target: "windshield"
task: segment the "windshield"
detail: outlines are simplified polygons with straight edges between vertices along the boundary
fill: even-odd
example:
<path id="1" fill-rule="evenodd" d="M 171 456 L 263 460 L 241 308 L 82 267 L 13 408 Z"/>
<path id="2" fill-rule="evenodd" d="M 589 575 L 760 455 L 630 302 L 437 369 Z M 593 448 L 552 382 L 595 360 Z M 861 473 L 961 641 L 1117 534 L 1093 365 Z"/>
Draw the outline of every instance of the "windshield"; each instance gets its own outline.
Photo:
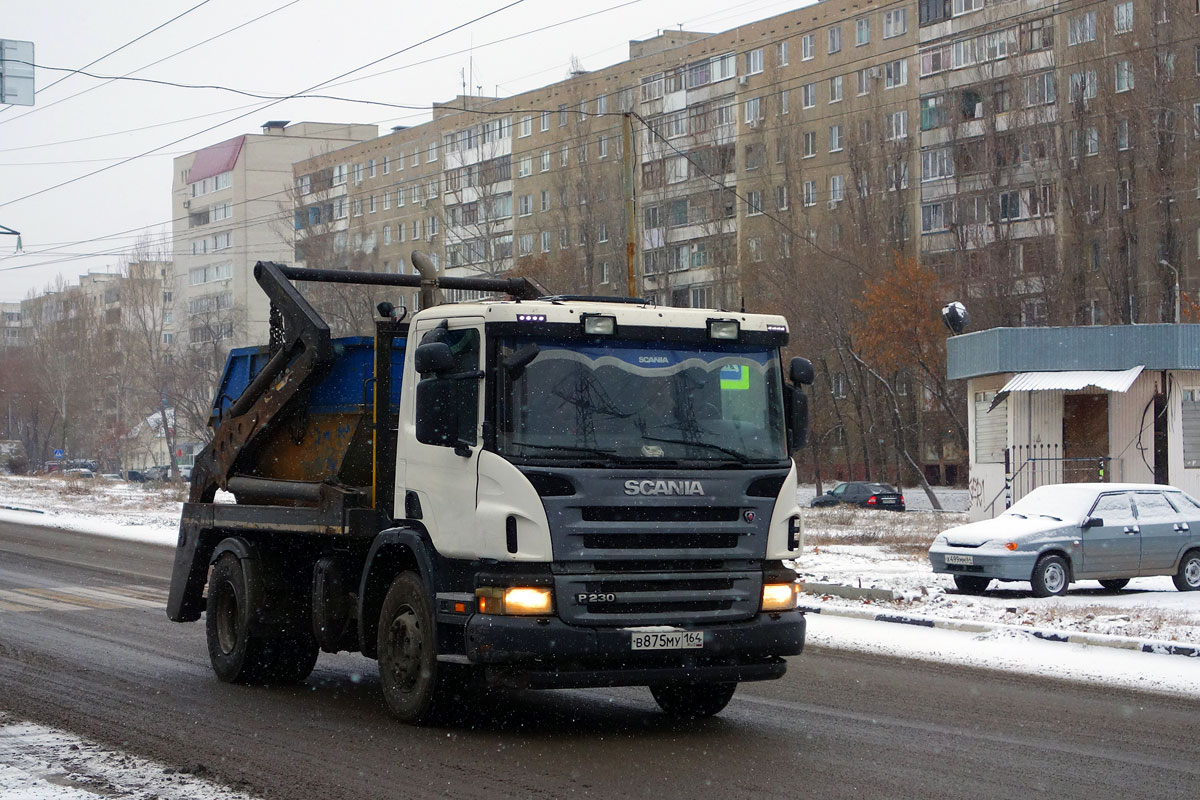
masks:
<path id="1" fill-rule="evenodd" d="M 1050 517 L 1062 520 L 1079 520 L 1088 512 L 1097 496 L 1096 489 L 1077 487 L 1065 484 L 1037 487 L 1001 515 L 1032 517 Z"/>
<path id="2" fill-rule="evenodd" d="M 501 454 L 524 459 L 558 459 L 572 461 L 594 457 L 625 462 L 635 461 L 776 462 L 786 459 L 782 388 L 777 350 L 764 346 L 726 345 L 718 349 L 710 345 L 609 341 L 600 346 L 579 342 L 548 339 L 511 339 L 500 342 L 500 362 L 533 341 L 540 348 L 537 357 L 522 370 L 500 370 L 500 406 L 497 443 Z"/>

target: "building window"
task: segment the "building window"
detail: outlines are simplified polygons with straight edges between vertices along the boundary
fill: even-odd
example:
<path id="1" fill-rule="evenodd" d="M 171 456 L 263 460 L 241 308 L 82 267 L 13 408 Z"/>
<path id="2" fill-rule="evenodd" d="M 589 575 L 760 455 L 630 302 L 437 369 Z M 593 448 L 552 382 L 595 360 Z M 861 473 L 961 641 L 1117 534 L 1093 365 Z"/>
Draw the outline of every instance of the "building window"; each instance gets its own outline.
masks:
<path id="1" fill-rule="evenodd" d="M 533 211 L 532 194 L 519 196 L 519 201 L 518 205 L 519 211 L 519 216 L 528 216 L 532 215 Z"/>
<path id="2" fill-rule="evenodd" d="M 353 164 L 353 179 L 355 184 L 361 183 L 363 179 L 363 164 L 359 163 Z"/>
<path id="3" fill-rule="evenodd" d="M 907 138 L 908 134 L 907 125 L 907 110 L 889 113 L 886 118 L 886 138 L 892 141 Z"/>
<path id="4" fill-rule="evenodd" d="M 781 211 L 788 209 L 788 188 L 786 184 L 776 186 L 777 209 Z"/>
<path id="5" fill-rule="evenodd" d="M 830 143 L 829 148 L 830 152 L 840 152 L 843 148 L 842 137 L 843 126 L 840 124 L 830 126 Z"/>
<path id="6" fill-rule="evenodd" d="M 790 110 L 790 90 L 785 89 L 780 92 L 779 96 L 780 114 L 783 115 L 787 115 Z"/>
<path id="7" fill-rule="evenodd" d="M 1056 96 L 1054 74 L 1051 70 L 1025 79 L 1025 104 L 1030 107 L 1039 105 L 1056 103 Z"/>
<path id="8" fill-rule="evenodd" d="M 550 127 L 550 111 L 542 111 L 540 115 L 540 131 L 543 132 L 549 131 Z"/>
<path id="9" fill-rule="evenodd" d="M 518 137 L 520 138 L 529 137 L 532 133 L 532 118 L 529 114 L 521 118 L 519 122 L 519 128 Z"/>
<path id="10" fill-rule="evenodd" d="M 922 205 L 921 233 L 926 234 L 941 232 L 949 229 L 952 218 L 952 204 L 948 202 L 938 202 Z"/>
<path id="11" fill-rule="evenodd" d="M 830 179 L 830 202 L 831 204 L 840 202 L 844 200 L 844 176 L 840 175 L 833 175 Z"/>
<path id="12" fill-rule="evenodd" d="M 1130 146 L 1128 120 L 1121 119 L 1116 122 L 1115 133 L 1116 146 L 1118 150 L 1128 150 Z M 1196 110 L 1200 111 L 1200 105 L 1198 105 Z"/>
<path id="13" fill-rule="evenodd" d="M 1022 32 L 1024 48 L 1028 52 L 1034 52 L 1053 48 L 1053 40 L 1054 26 L 1053 17 L 1046 17 L 1041 19 L 1031 21 L 1022 25 Z"/>
<path id="14" fill-rule="evenodd" d="M 1090 11 L 1084 14 L 1068 19 L 1068 47 L 1094 41 L 1096 37 L 1096 15 L 1094 11 Z"/>
<path id="15" fill-rule="evenodd" d="M 1128 91 L 1134 89 L 1134 76 L 1132 67 L 1128 60 L 1119 60 L 1115 66 L 1115 89 L 1118 93 Z"/>
<path id="16" fill-rule="evenodd" d="M 763 51 L 762 47 L 746 52 L 747 74 L 753 75 L 763 72 L 764 66 Z"/>
<path id="17" fill-rule="evenodd" d="M 1182 450 L 1185 468 L 1200 468 L 1200 389 L 1183 389 L 1182 394 Z"/>
<path id="18" fill-rule="evenodd" d="M 1127 33 L 1133 30 L 1133 5 L 1132 0 L 1127 0 L 1116 5 L 1113 10 L 1114 14 L 1114 31 L 1118 34 Z"/>
<path id="19" fill-rule="evenodd" d="M 1007 398 L 997 400 L 995 392 L 979 392 L 974 394 L 974 426 L 975 430 L 974 453 L 976 463 L 1004 463 L 1007 443 Z"/>
<path id="20" fill-rule="evenodd" d="M 922 166 L 921 181 L 930 181 L 954 176 L 952 148 L 945 147 L 921 152 L 921 162 Z"/>
<path id="21" fill-rule="evenodd" d="M 530 256 L 533 252 L 533 234 L 521 234 L 518 238 L 518 256 Z"/>
<path id="22" fill-rule="evenodd" d="M 890 38 L 906 33 L 906 9 L 897 9 L 884 12 L 883 38 Z"/>
<path id="23" fill-rule="evenodd" d="M 953 0 L 953 16 L 957 16 L 979 10 L 983 7 L 983 0 Z"/>
<path id="24" fill-rule="evenodd" d="M 747 193 L 747 216 L 754 216 L 761 215 L 763 212 L 761 198 L 761 191 L 753 190 Z"/>
<path id="25" fill-rule="evenodd" d="M 532 156 L 521 156 L 518 162 L 518 177 L 529 177 L 532 173 Z"/>
<path id="26" fill-rule="evenodd" d="M 761 113 L 761 98 L 751 98 L 745 102 L 745 120 L 747 124 L 756 123 L 762 118 Z"/>
<path id="27" fill-rule="evenodd" d="M 789 62 L 789 42 L 785 40 L 776 44 L 776 63 L 778 67 L 787 66 Z"/>
<path id="28" fill-rule="evenodd" d="M 372 178 L 376 177 L 376 163 L 375 159 L 368 159 L 367 165 L 368 177 Z"/>
<path id="29" fill-rule="evenodd" d="M 814 34 L 804 34 L 801 38 L 801 57 L 803 61 L 811 60 L 814 56 Z"/>
<path id="30" fill-rule="evenodd" d="M 843 98 L 842 90 L 843 84 L 843 76 L 840 75 L 829 78 L 829 95 L 830 93 L 829 103 L 833 103 L 840 102 Z"/>
<path id="31" fill-rule="evenodd" d="M 816 133 L 813 131 L 809 131 L 803 133 L 803 156 L 806 158 L 815 156 L 817 149 Z"/>
<path id="32" fill-rule="evenodd" d="M 551 233 L 548 231 L 543 231 L 540 236 L 541 242 L 541 253 L 549 253 L 551 249 Z"/>
<path id="33" fill-rule="evenodd" d="M 840 26 L 834 26 L 828 30 L 828 53 L 833 54 L 841 51 L 841 35 Z"/>
<path id="34" fill-rule="evenodd" d="M 815 83 L 808 83 L 801 86 L 801 97 L 802 107 L 806 109 L 815 107 Z"/>
<path id="35" fill-rule="evenodd" d="M 885 89 L 891 89 L 907 85 L 907 59 L 900 59 L 895 61 L 889 62 L 885 65 Z"/>
<path id="36" fill-rule="evenodd" d="M 855 24 L 855 42 L 856 46 L 868 45 L 870 41 L 870 25 L 869 18 L 859 18 Z"/>
<path id="37" fill-rule="evenodd" d="M 865 68 L 857 71 L 857 93 L 859 97 L 869 93 L 870 79 L 870 68 Z"/>
<path id="38" fill-rule="evenodd" d="M 762 241 L 760 237 L 752 237 L 747 240 L 747 243 L 751 262 L 759 262 L 763 261 L 763 254 Z"/>
<path id="39" fill-rule="evenodd" d="M 816 185 L 815 181 L 810 180 L 803 183 L 803 205 L 807 207 L 814 206 L 816 203 Z"/>
<path id="40" fill-rule="evenodd" d="M 1069 102 L 1075 103 L 1081 100 L 1094 99 L 1097 95 L 1097 75 L 1095 70 L 1089 70 L 1085 72 L 1071 74 L 1069 86 Z"/>

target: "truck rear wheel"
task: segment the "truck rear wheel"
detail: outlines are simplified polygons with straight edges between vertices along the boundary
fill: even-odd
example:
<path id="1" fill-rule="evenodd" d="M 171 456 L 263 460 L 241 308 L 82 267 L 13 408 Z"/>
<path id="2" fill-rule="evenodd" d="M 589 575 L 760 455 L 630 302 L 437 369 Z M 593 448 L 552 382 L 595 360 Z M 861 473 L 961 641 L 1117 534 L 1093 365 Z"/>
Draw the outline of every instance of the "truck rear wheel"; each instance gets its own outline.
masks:
<path id="1" fill-rule="evenodd" d="M 670 716 L 682 719 L 696 719 L 708 717 L 718 713 L 729 703 L 737 688 L 737 682 L 724 683 L 674 683 L 651 685 L 650 690 L 655 700 L 662 710 Z"/>
<path id="2" fill-rule="evenodd" d="M 381 607 L 377 637 L 379 673 L 384 699 L 391 714 L 404 722 L 421 724 L 430 719 L 445 696 L 445 676 L 439 668 L 434 616 L 422 582 L 415 573 L 407 572 L 399 575 L 393 582 Z"/>
<path id="3" fill-rule="evenodd" d="M 236 554 L 227 552 L 221 555 L 213 566 L 209 582 L 206 613 L 207 644 L 213 669 L 219 679 L 225 682 L 249 684 L 287 684 L 299 682 L 312 672 L 318 653 L 316 644 L 309 635 L 269 637 L 252 632 L 251 623 L 262 597 L 262 587 L 253 585 L 253 580 Z"/>

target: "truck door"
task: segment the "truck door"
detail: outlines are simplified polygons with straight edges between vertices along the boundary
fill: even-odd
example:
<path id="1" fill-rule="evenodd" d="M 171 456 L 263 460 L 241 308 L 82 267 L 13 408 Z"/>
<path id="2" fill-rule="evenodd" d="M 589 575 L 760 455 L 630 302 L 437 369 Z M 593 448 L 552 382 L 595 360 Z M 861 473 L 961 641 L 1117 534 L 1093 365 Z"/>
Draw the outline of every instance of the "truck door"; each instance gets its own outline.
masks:
<path id="1" fill-rule="evenodd" d="M 453 404 L 457 411 L 458 431 L 456 445 L 426 444 L 417 440 L 415 387 L 424 377 L 415 373 L 415 359 L 407 357 L 400 413 L 400 426 L 397 459 L 396 507 L 418 518 L 426 528 L 439 552 L 449 557 L 470 555 L 477 496 L 477 465 L 482 443 L 481 430 L 483 397 L 481 378 L 467 378 L 453 381 Z M 450 346 L 454 362 L 451 372 L 458 375 L 481 369 L 483 318 L 470 317 L 449 320 L 448 329 L 440 339 Z M 418 345 L 426 334 L 443 321 L 436 319 L 418 322 L 410 339 L 410 347 Z"/>

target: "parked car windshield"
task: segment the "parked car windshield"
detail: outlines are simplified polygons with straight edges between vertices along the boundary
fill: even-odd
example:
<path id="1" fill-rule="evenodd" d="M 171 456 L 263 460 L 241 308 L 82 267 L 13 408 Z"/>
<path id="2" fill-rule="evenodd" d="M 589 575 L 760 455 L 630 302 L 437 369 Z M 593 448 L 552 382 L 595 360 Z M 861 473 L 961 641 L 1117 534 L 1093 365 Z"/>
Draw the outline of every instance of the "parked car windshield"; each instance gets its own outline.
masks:
<path id="1" fill-rule="evenodd" d="M 537 357 L 514 376 L 501 369 L 497 445 L 499 452 L 515 458 L 573 460 L 593 455 L 620 461 L 780 462 L 787 459 L 781 373 L 776 348 L 730 344 L 719 348 L 674 342 L 606 341 L 602 347 L 575 341 L 540 338 L 503 340 L 500 344 L 500 362 L 532 341 L 540 347 Z"/>
<path id="2" fill-rule="evenodd" d="M 1095 488 L 1059 484 L 1035 488 L 1000 516 L 1051 517 L 1066 521 L 1078 521 L 1089 512 L 1098 494 Z"/>

